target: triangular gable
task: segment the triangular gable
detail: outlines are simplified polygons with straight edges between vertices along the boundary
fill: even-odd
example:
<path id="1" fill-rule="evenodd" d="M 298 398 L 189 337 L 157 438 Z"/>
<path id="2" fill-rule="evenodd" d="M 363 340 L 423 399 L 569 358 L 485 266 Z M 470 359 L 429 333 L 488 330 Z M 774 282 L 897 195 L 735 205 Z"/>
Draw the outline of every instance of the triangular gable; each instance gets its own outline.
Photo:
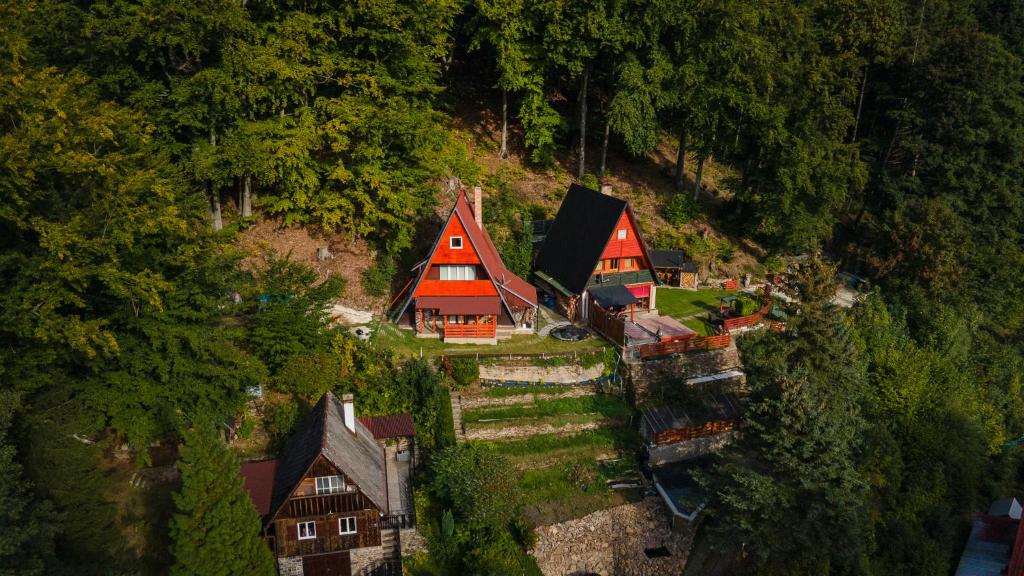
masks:
<path id="1" fill-rule="evenodd" d="M 651 273 L 654 279 L 658 277 L 653 262 L 630 205 L 627 201 L 622 214 L 611 230 L 601 254 L 600 259 L 607 259 L 634 256 L 635 251 L 638 250 L 647 264 L 647 268 Z M 617 233 L 625 224 L 627 231 L 627 238 L 624 243 L 628 248 L 619 253 L 614 249 L 617 242 Z M 594 267 L 598 264 L 595 260 Z"/>
<path id="2" fill-rule="evenodd" d="M 487 294 L 499 296 L 506 311 L 511 315 L 511 309 L 508 301 L 511 297 L 536 307 L 536 291 L 532 286 L 514 274 L 507 270 L 486 230 L 477 225 L 465 190 L 460 190 L 449 216 L 433 244 L 429 255 L 419 273 L 408 298 L 399 309 L 396 318 L 407 312 L 408 307 L 417 296 L 424 282 L 433 282 L 426 279 L 432 264 L 478 264 L 483 267 L 488 283 L 495 292 Z M 458 250 L 449 248 L 449 238 L 453 235 L 461 235 L 463 239 L 463 248 Z"/>

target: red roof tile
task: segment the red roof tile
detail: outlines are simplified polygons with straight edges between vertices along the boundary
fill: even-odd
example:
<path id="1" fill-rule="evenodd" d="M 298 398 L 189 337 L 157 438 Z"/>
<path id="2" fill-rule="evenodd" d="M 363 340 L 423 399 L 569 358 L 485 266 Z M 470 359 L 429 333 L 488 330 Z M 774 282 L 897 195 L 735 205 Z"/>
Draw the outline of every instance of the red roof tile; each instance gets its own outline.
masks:
<path id="1" fill-rule="evenodd" d="M 243 478 L 245 488 L 249 494 L 257 510 L 262 517 L 270 513 L 274 477 L 277 464 L 277 460 L 263 460 L 265 461 L 246 462 L 241 465 L 241 474 Z"/>
<path id="2" fill-rule="evenodd" d="M 358 418 L 363 425 L 371 432 L 376 439 L 384 439 L 402 437 L 412 437 L 415 433 L 415 429 L 412 415 L 408 414 L 391 415 L 374 417 L 362 417 Z"/>

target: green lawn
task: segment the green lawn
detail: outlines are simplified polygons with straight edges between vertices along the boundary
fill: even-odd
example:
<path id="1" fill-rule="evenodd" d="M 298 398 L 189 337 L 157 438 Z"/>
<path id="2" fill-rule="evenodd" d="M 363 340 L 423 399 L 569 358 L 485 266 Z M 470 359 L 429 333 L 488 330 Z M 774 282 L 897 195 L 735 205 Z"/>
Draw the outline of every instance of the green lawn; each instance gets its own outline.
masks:
<path id="1" fill-rule="evenodd" d="M 616 491 L 609 488 L 608 483 L 612 480 L 625 479 L 630 480 L 638 477 L 637 464 L 631 455 L 612 462 L 599 462 L 586 456 L 576 458 L 564 459 L 548 467 L 527 470 L 523 472 L 521 483 L 525 496 L 526 516 L 531 523 L 536 526 L 560 522 L 584 516 L 594 511 L 607 508 L 639 498 L 638 491 Z"/>
<path id="2" fill-rule="evenodd" d="M 639 435 L 635 430 L 625 427 L 616 427 L 583 431 L 572 435 L 554 434 L 544 434 L 522 439 L 487 443 L 493 450 L 510 458 L 518 468 L 529 468 L 567 457 L 589 456 L 593 458 L 603 454 L 616 453 L 630 453 L 636 450 L 640 442 Z"/>
<path id="3" fill-rule="evenodd" d="M 469 424 L 483 421 L 542 418 L 553 416 L 574 414 L 584 416 L 598 415 L 604 418 L 619 419 L 628 417 L 633 412 L 628 403 L 614 396 L 604 394 L 569 398 L 561 398 L 550 400 L 539 398 L 532 404 L 521 404 L 466 410 L 462 414 L 463 422 Z"/>
<path id="4" fill-rule="evenodd" d="M 676 318 L 685 318 L 710 312 L 715 313 L 719 310 L 719 297 L 733 295 L 738 296 L 744 302 L 745 308 L 749 307 L 752 311 L 757 307 L 753 298 L 748 295 L 737 292 L 731 292 L 723 290 L 695 290 L 661 287 L 657 291 L 657 297 L 656 306 L 660 314 Z M 686 324 L 692 328 L 696 329 L 694 325 Z"/>
<path id="5" fill-rule="evenodd" d="M 550 395 L 568 392 L 573 387 L 565 385 L 532 385 L 530 386 L 495 387 L 484 390 L 483 394 L 487 397 L 492 398 L 503 398 L 530 394 L 535 395 Z"/>
<path id="6" fill-rule="evenodd" d="M 436 356 L 445 353 L 518 354 L 582 352 L 593 352 L 609 346 L 607 342 L 597 337 L 592 337 L 580 342 L 564 342 L 551 337 L 541 337 L 534 334 L 516 335 L 506 340 L 499 340 L 496 345 L 460 344 L 445 344 L 439 339 L 417 338 L 412 330 L 399 329 L 394 323 L 378 323 L 373 326 L 373 341 L 384 348 L 391 349 L 397 357 L 419 356 L 421 352 L 425 356 Z"/>

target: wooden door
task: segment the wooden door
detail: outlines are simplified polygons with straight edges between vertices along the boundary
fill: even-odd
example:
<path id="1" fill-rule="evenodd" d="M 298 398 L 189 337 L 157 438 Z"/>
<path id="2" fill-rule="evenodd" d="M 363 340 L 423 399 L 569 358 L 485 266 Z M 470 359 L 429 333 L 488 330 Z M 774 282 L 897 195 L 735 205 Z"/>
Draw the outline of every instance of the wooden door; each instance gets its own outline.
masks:
<path id="1" fill-rule="evenodd" d="M 303 572 L 304 576 L 351 576 L 351 566 L 350 555 L 348 551 L 340 552 L 303 557 Z"/>

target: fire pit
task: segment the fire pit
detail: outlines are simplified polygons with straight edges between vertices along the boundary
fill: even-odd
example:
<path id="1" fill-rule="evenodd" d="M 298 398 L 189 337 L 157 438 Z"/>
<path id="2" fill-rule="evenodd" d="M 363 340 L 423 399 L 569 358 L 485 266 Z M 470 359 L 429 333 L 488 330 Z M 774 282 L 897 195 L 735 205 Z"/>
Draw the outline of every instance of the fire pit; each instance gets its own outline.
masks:
<path id="1" fill-rule="evenodd" d="M 584 340 L 590 337 L 590 332 L 583 328 L 570 324 L 569 324 L 551 329 L 550 335 L 558 340 L 576 342 Z"/>

